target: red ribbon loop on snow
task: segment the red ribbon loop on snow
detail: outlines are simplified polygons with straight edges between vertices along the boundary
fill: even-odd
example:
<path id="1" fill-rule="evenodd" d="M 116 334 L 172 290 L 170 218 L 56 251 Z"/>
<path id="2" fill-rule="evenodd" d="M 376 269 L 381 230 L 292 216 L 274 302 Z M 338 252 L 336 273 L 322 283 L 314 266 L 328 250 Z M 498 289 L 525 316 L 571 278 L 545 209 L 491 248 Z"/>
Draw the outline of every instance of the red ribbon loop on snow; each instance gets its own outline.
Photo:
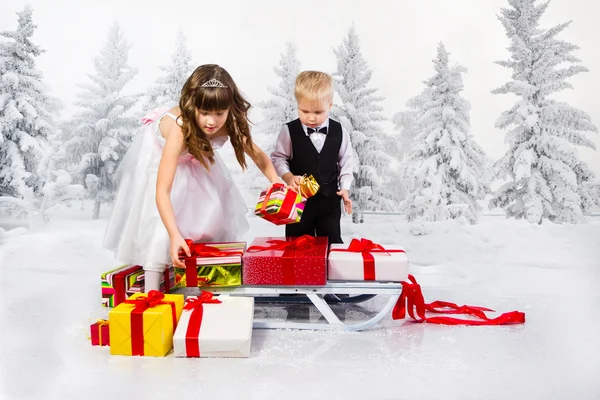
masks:
<path id="1" fill-rule="evenodd" d="M 152 290 L 146 295 L 140 296 L 134 299 L 125 300 L 124 303 L 131 304 L 135 306 L 130 315 L 131 329 L 131 338 L 132 354 L 133 356 L 137 355 L 144 356 L 144 340 L 143 317 L 143 313 L 148 309 L 163 304 L 171 306 L 172 313 L 173 331 L 174 331 L 177 325 L 177 320 L 176 307 L 174 301 L 164 301 L 164 294 L 156 290 Z"/>
<path id="2" fill-rule="evenodd" d="M 368 239 L 363 238 L 359 239 L 352 239 L 348 248 L 348 249 L 333 248 L 329 251 L 362 253 L 363 260 L 364 276 L 365 281 L 376 281 L 375 264 L 375 260 L 372 253 L 383 253 L 381 252 L 390 253 L 392 252 L 397 253 L 405 253 L 405 250 L 389 250 L 380 245 Z"/>
<path id="3" fill-rule="evenodd" d="M 392 317 L 394 320 L 406 318 L 406 312 L 416 322 L 422 323 L 424 322 L 436 324 L 451 325 L 496 325 L 521 324 L 525 322 L 525 314 L 518 311 L 514 311 L 503 314 L 495 318 L 488 318 L 484 311 L 495 311 L 488 308 L 467 305 L 459 306 L 453 303 L 440 301 L 435 301 L 431 303 L 425 303 L 420 286 L 412 275 L 409 275 L 409 282 L 402 282 L 402 290 L 401 295 L 392 312 Z M 467 320 L 450 317 L 425 317 L 425 311 L 443 314 L 459 314 L 470 315 L 478 318 L 481 320 Z"/>
<path id="4" fill-rule="evenodd" d="M 190 318 L 186 332 L 185 341 L 186 351 L 187 357 L 200 357 L 199 338 L 203 315 L 203 304 L 217 304 L 221 303 L 221 300 L 214 298 L 211 292 L 202 291 L 201 295 L 197 298 L 190 298 L 186 299 L 186 304 L 184 307 L 185 310 L 193 310 Z"/>

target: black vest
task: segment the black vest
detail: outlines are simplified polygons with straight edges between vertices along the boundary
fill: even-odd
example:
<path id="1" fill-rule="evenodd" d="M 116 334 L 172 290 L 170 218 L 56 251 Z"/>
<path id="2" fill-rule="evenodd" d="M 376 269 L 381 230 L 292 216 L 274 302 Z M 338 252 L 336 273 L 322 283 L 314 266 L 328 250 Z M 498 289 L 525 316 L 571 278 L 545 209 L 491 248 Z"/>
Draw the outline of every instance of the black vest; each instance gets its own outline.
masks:
<path id="1" fill-rule="evenodd" d="M 342 141 L 342 128 L 339 122 L 329 119 L 329 123 L 328 132 L 322 149 L 320 153 L 317 151 L 309 137 L 305 132 L 299 119 L 287 123 L 289 131 L 292 145 L 292 157 L 289 161 L 290 172 L 294 175 L 313 175 L 320 186 L 319 193 L 323 196 L 327 197 L 335 195 L 338 189 L 339 170 L 338 163 L 338 159 Z"/>

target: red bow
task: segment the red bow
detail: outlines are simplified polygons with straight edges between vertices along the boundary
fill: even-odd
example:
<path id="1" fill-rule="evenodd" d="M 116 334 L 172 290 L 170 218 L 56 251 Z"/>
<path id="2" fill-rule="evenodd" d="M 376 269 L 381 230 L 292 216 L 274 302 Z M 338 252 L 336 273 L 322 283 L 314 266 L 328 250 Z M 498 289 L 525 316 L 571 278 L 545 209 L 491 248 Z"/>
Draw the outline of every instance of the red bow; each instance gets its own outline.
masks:
<path id="1" fill-rule="evenodd" d="M 184 307 L 185 310 L 192 310 L 186 332 L 185 339 L 186 353 L 187 357 L 200 357 L 199 338 L 203 315 L 203 304 L 220 304 L 221 300 L 214 298 L 211 292 L 202 291 L 201 296 L 194 298 L 190 298 L 186 299 L 186 304 Z"/>
<path id="2" fill-rule="evenodd" d="M 269 246 L 252 246 L 247 249 L 247 252 L 261 251 L 266 250 L 297 250 L 307 248 L 315 244 L 317 240 L 316 237 L 309 235 L 303 235 L 291 241 L 275 239 L 269 240 L 266 242 L 272 244 Z"/>
<path id="3" fill-rule="evenodd" d="M 218 248 L 213 246 L 209 246 L 204 243 L 195 243 L 190 239 L 184 239 L 190 251 L 190 257 L 216 257 L 229 256 L 233 254 L 242 253 L 238 252 L 223 252 Z M 180 258 L 187 257 L 185 252 L 180 252 Z"/>
<path id="4" fill-rule="evenodd" d="M 392 312 L 392 318 L 395 320 L 405 318 L 407 310 L 410 317 L 419 323 L 426 322 L 435 324 L 452 325 L 494 325 L 521 324 L 525 322 L 525 314 L 521 312 L 515 311 L 505 313 L 495 318 L 491 318 L 487 317 L 484 311 L 495 311 L 488 308 L 468 305 L 459 306 L 453 303 L 440 301 L 436 301 L 426 304 L 423 297 L 421 288 L 414 277 L 415 276 L 409 275 L 409 282 L 402 282 L 402 293 Z M 470 315 L 478 318 L 481 320 L 466 320 L 450 317 L 425 317 L 425 311 L 443 314 L 459 314 Z"/>
<path id="5" fill-rule="evenodd" d="M 185 303 L 184 309 L 189 310 L 193 310 L 197 308 L 201 308 L 203 304 L 210 303 L 222 303 L 219 299 L 214 297 L 213 293 L 205 291 L 202 291 L 200 296 L 196 298 L 187 298 Z"/>
<path id="6" fill-rule="evenodd" d="M 364 281 L 376 281 L 375 260 L 371 253 L 392 253 L 390 252 L 399 253 L 405 253 L 405 250 L 389 250 L 378 244 L 368 239 L 363 238 L 359 239 L 352 239 L 348 249 L 333 248 L 329 251 L 362 253 L 364 268 Z"/>
<path id="7" fill-rule="evenodd" d="M 368 252 L 374 250 L 381 250 L 385 251 L 385 248 L 380 245 L 375 243 L 368 239 L 363 238 L 359 239 L 352 239 L 347 251 L 354 252 Z"/>
<path id="8" fill-rule="evenodd" d="M 164 301 L 165 294 L 152 289 L 147 295 L 142 295 L 132 299 L 125 300 L 124 303 L 133 305 L 135 306 L 130 315 L 131 329 L 131 335 L 132 355 L 144 356 L 144 340 L 143 317 L 143 313 L 148 309 L 163 304 L 171 306 L 172 314 L 173 333 L 177 325 L 177 315 L 175 303 L 172 301 Z"/>
<path id="9" fill-rule="evenodd" d="M 160 304 L 164 304 L 163 300 L 165 295 L 159 291 L 155 290 L 151 290 L 147 295 L 142 295 L 134 299 L 128 299 L 123 302 L 127 304 L 132 304 L 138 307 L 148 309 Z"/>

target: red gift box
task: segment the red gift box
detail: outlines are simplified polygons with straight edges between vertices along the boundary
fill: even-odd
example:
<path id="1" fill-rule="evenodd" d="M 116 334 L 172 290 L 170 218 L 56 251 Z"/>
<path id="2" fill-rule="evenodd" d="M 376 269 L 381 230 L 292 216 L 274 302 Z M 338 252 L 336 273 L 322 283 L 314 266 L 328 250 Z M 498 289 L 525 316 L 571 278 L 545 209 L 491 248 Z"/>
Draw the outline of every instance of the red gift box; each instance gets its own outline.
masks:
<path id="1" fill-rule="evenodd" d="M 298 238 L 288 238 L 262 237 L 256 238 L 243 256 L 243 285 L 250 285 L 319 286 L 324 286 L 326 282 L 326 269 L 328 245 L 328 238 L 305 235 Z"/>
<path id="2" fill-rule="evenodd" d="M 92 345 L 97 346 L 106 346 L 110 345 L 109 334 L 109 326 L 108 321 L 99 319 L 99 320 L 90 326 L 91 341 Z"/>

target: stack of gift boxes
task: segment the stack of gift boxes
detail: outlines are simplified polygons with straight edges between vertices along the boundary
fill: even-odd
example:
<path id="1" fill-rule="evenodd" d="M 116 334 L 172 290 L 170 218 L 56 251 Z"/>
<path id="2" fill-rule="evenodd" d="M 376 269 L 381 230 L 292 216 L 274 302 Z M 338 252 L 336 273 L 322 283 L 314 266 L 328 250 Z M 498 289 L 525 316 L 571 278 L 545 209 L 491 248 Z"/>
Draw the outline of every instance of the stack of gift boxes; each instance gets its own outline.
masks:
<path id="1" fill-rule="evenodd" d="M 184 299 L 184 295 L 169 293 L 185 287 L 236 286 L 246 285 L 261 286 L 325 286 L 328 281 L 375 281 L 398 282 L 406 280 L 408 275 L 408 258 L 401 247 L 379 245 L 367 239 L 354 239 L 348 244 L 329 244 L 326 237 L 303 236 L 295 238 L 257 237 L 248 248 L 245 242 L 213 243 L 189 243 L 191 257 L 181 255 L 185 268 L 167 268 L 161 290 L 143 294 L 143 269 L 135 266 L 126 266 L 102 275 L 103 304 L 111 308 L 107 321 L 100 320 L 91 325 L 92 344 L 110 346 L 110 354 L 117 355 L 164 356 L 172 349 L 175 357 L 249 357 L 254 311 L 254 299 L 250 297 L 214 296 L 209 291 L 202 291 L 200 296 L 190 296 Z M 273 185 L 271 190 L 263 192 L 255 213 L 271 221 L 281 218 L 288 221 L 301 215 L 305 194 L 299 196 L 289 188 Z M 288 195 L 294 198 L 291 208 L 287 202 Z M 277 201 L 272 201 L 271 195 L 277 195 Z"/>

